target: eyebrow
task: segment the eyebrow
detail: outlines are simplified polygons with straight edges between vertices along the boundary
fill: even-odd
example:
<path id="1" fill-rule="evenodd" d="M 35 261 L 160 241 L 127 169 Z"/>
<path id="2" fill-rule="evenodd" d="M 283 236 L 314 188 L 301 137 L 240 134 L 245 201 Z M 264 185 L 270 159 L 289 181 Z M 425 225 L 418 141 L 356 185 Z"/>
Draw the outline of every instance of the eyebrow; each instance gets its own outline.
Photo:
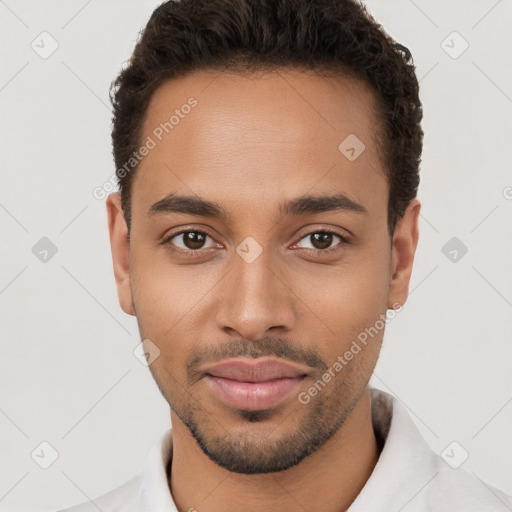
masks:
<path id="1" fill-rule="evenodd" d="M 181 195 L 170 192 L 167 196 L 153 204 L 148 211 L 148 215 L 152 216 L 161 213 L 177 213 L 190 214 L 209 217 L 228 219 L 229 215 L 220 205 L 214 202 L 208 201 L 198 197 Z"/>
<path id="2" fill-rule="evenodd" d="M 314 214 L 331 211 L 342 211 L 365 214 L 368 213 L 367 209 L 362 205 L 354 201 L 341 192 L 335 195 L 319 196 L 306 195 L 281 204 L 279 210 L 281 216 L 297 216 L 309 214 Z M 169 193 L 167 196 L 153 204 L 148 211 L 148 216 L 167 213 L 176 213 L 189 214 L 226 220 L 231 219 L 228 213 L 220 204 L 194 196 L 181 195 L 174 193 Z"/>
<path id="3" fill-rule="evenodd" d="M 297 198 L 281 205 L 280 210 L 282 216 L 294 216 L 320 213 L 330 211 L 341 211 L 368 214 L 367 209 L 362 205 L 354 201 L 341 192 L 337 194 L 325 196 L 314 196 L 308 195 Z"/>

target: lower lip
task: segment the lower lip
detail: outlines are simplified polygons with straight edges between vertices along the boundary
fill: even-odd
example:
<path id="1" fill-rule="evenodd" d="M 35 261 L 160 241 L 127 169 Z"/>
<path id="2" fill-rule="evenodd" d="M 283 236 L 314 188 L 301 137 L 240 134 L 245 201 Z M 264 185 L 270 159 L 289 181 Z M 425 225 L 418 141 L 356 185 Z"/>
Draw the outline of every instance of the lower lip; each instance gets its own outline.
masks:
<path id="1" fill-rule="evenodd" d="M 242 382 L 224 378 L 207 375 L 207 381 L 223 402 L 232 407 L 245 410 L 261 410 L 268 409 L 275 406 L 289 395 L 295 390 L 299 388 L 305 377 L 291 378 L 283 378 L 270 381 L 258 382 Z"/>

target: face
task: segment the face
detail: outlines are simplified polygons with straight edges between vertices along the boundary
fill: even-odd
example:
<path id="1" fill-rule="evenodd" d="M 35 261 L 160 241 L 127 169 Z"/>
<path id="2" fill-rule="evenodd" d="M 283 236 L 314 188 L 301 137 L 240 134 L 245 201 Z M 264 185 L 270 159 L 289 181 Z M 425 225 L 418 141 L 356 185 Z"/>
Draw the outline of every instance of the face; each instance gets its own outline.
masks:
<path id="1" fill-rule="evenodd" d="M 284 470 L 297 464 L 336 434 L 364 393 L 380 352 L 386 311 L 405 302 L 417 236 L 418 202 L 412 202 L 390 241 L 387 225 L 388 185 L 377 149 L 373 93 L 361 82 L 294 71 L 284 70 L 246 75 L 201 71 L 166 83 L 155 92 L 148 109 L 141 141 L 155 143 L 140 163 L 133 181 L 130 242 L 117 193 L 107 200 L 114 265 L 120 301 L 125 312 L 136 315 L 142 339 L 150 353 L 160 353 L 149 367 L 162 393 L 170 405 L 173 429 L 187 431 L 211 460 L 230 471 L 249 474 Z M 361 336 L 373 327 L 372 336 Z"/>

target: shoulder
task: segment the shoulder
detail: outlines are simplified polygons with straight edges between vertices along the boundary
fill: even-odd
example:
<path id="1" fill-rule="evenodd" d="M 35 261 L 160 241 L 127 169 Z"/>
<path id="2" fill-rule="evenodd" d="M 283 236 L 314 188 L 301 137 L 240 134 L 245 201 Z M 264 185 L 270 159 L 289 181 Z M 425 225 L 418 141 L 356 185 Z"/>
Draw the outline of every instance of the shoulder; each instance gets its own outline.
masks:
<path id="1" fill-rule="evenodd" d="M 425 488 L 425 500 L 435 510 L 443 511 L 462 510 L 471 511 L 504 512 L 512 510 L 512 497 L 482 481 L 479 477 L 462 469 L 452 469 L 439 457 L 438 467 L 439 471 L 434 475 L 431 481 Z"/>
<path id="2" fill-rule="evenodd" d="M 376 436 L 384 445 L 376 466 L 370 478 L 351 508 L 351 512 L 366 512 L 370 510 L 398 510 L 420 512 L 451 512 L 455 511 L 476 512 L 512 512 L 512 498 L 503 492 L 487 484 L 475 474 L 460 467 L 454 468 L 439 454 L 432 449 L 423 438 L 403 405 L 395 397 L 373 387 L 371 392 L 372 404 L 372 420 Z"/>
<path id="3" fill-rule="evenodd" d="M 146 459 L 143 471 L 118 487 L 98 497 L 66 509 L 61 510 L 57 512 L 139 512 L 143 511 L 160 512 L 176 512 L 168 485 L 167 470 L 168 464 L 172 457 L 172 430 L 168 427 L 156 441 Z"/>
<path id="4" fill-rule="evenodd" d="M 103 512 L 134 512 L 139 510 L 138 506 L 143 478 L 143 474 L 139 474 L 118 487 L 99 497 L 69 508 L 56 511 L 59 512 L 98 512 L 99 509 Z"/>

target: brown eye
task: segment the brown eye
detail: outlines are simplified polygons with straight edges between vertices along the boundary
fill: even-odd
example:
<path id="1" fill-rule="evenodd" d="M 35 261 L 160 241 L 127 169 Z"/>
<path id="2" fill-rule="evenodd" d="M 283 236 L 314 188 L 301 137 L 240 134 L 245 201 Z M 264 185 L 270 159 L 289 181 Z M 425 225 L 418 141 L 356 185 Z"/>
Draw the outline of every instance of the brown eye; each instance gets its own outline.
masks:
<path id="1" fill-rule="evenodd" d="M 339 243 L 333 246 L 333 244 L 337 238 L 340 242 L 346 242 L 345 238 L 338 234 L 328 231 L 316 231 L 308 234 L 302 238 L 298 245 L 301 247 L 315 250 L 320 251 L 325 251 L 332 248 L 336 247 L 336 245 L 342 245 Z M 309 245 L 300 245 L 305 241 L 309 241 Z"/>
<path id="2" fill-rule="evenodd" d="M 181 249 L 186 250 L 198 250 L 204 248 L 207 238 L 212 238 L 204 232 L 196 231 L 189 230 L 180 232 L 173 235 L 167 239 L 166 243 L 171 243 Z"/>
<path id="3" fill-rule="evenodd" d="M 184 244 L 187 248 L 194 249 L 201 249 L 204 244 L 206 237 L 203 233 L 190 231 L 183 233 L 183 240 Z"/>
<path id="4" fill-rule="evenodd" d="M 310 235 L 313 246 L 318 249 L 325 249 L 329 248 L 331 244 L 334 236 L 330 233 L 315 233 Z"/>

